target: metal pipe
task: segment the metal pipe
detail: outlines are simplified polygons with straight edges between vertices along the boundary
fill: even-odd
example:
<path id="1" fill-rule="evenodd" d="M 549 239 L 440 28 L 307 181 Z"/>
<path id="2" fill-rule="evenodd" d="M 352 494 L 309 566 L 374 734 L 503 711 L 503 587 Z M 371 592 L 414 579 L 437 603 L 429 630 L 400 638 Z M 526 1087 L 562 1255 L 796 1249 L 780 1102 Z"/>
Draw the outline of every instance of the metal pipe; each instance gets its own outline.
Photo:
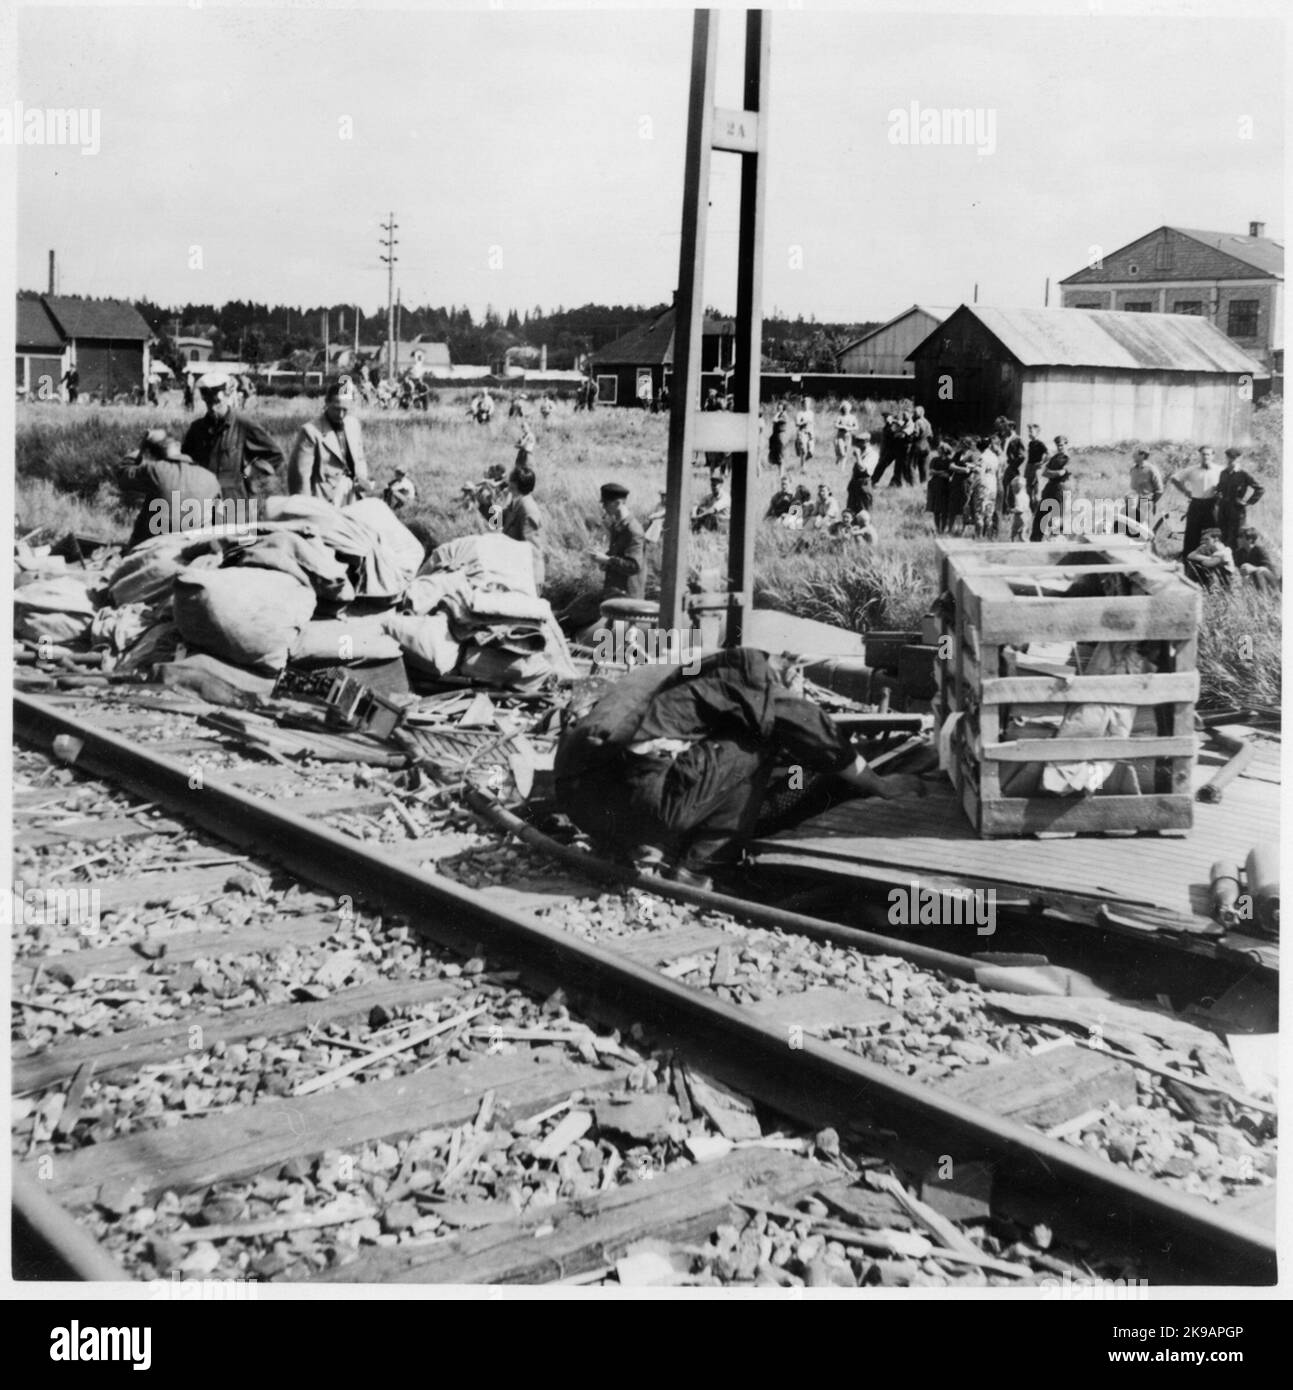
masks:
<path id="1" fill-rule="evenodd" d="M 689 904 L 743 918 L 759 926 L 837 943 L 871 954 L 891 955 L 971 982 L 981 964 L 971 958 L 796 913 L 714 891 L 688 886 L 652 875 L 645 875 L 559 844 L 471 787 L 464 793 L 469 806 L 501 830 L 595 878 L 622 884 L 626 883 Z"/>
<path id="2" fill-rule="evenodd" d="M 231 843 L 250 843 L 323 886 L 358 892 L 434 926 L 448 915 L 450 928 L 494 929 L 494 947 L 548 977 L 557 972 L 569 989 L 584 989 L 605 1007 L 638 1014 L 664 1046 L 685 1047 L 701 1064 L 740 1074 L 770 1102 L 790 1115 L 882 1115 L 889 1126 L 902 1126 L 903 1139 L 931 1151 L 992 1156 L 1002 1183 L 1065 1193 L 1066 1213 L 1103 1226 L 1132 1224 L 1139 1243 L 1158 1238 L 1194 1256 L 1206 1252 L 1233 1282 L 1271 1282 L 1276 1274 L 1274 1235 L 1245 1221 L 1226 1218 L 1199 1200 L 1159 1188 L 1078 1148 L 945 1096 L 807 1035 L 789 1045 L 785 1028 L 764 1023 L 756 1016 L 526 914 L 509 911 L 440 876 L 385 860 L 369 845 L 283 809 L 283 801 L 262 800 L 208 775 L 199 791 L 190 788 L 186 769 L 111 733 L 77 722 L 37 699 L 19 693 L 14 700 L 16 734 L 45 747 L 60 735 L 79 746 L 70 760 L 90 772 L 145 791 Z"/>
<path id="3" fill-rule="evenodd" d="M 1196 794 L 1196 799 L 1202 802 L 1216 804 L 1222 800 L 1224 789 L 1239 776 L 1255 756 L 1255 748 L 1249 740 L 1234 738 L 1221 734 L 1215 729 L 1209 729 L 1209 736 L 1212 742 L 1232 756 Z"/>

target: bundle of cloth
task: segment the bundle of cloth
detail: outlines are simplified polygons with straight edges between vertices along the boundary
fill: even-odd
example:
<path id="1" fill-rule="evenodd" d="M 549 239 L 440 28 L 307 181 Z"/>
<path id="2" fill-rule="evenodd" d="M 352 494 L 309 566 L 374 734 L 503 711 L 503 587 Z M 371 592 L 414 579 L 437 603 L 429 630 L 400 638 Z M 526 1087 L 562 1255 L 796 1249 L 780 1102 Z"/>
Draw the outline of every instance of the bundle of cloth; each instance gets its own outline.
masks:
<path id="1" fill-rule="evenodd" d="M 536 595 L 531 546 L 496 534 L 463 537 L 435 549 L 405 593 L 399 612 L 384 619 L 383 630 L 398 642 L 409 664 L 434 677 L 458 676 L 493 687 L 524 691 L 537 689 L 553 677 L 571 679 L 576 675 L 564 638 L 546 601 Z"/>
<path id="2" fill-rule="evenodd" d="M 333 624 L 349 605 L 361 600 L 377 607 L 388 607 L 403 595 L 423 560 L 423 547 L 380 499 L 368 498 L 340 509 L 321 499 L 294 496 L 264 499 L 265 520 L 240 527 L 223 526 L 159 535 L 137 546 L 108 578 L 107 593 L 114 606 L 140 608 L 150 616 L 135 646 L 124 651 L 123 667 L 155 663 L 178 642 L 242 669 L 274 675 L 303 651 L 344 656 L 350 650 Z M 387 640 L 383 654 L 398 655 L 398 649 Z M 325 633 L 313 633 L 317 618 Z"/>

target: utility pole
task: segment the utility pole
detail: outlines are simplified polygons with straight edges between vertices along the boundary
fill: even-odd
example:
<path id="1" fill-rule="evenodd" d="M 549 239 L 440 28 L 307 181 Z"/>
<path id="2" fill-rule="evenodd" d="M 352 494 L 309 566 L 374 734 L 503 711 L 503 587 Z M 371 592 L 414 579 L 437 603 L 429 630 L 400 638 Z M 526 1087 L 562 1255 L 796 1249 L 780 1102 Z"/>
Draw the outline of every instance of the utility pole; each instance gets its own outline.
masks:
<path id="1" fill-rule="evenodd" d="M 729 647 L 742 644 L 753 612 L 754 544 L 759 518 L 756 501 L 758 467 L 763 265 L 769 107 L 770 15 L 757 9 L 746 11 L 742 101 L 740 109 L 717 108 L 714 97 L 718 49 L 717 16 L 702 8 L 694 13 L 691 76 L 669 430 L 666 514 L 661 582 L 660 627 L 678 629 L 700 626 L 707 648 L 716 637 Z M 732 411 L 706 413 L 700 410 L 704 300 L 703 276 L 707 241 L 711 154 L 715 150 L 738 154 L 741 162 L 740 225 L 738 236 L 736 348 Z M 732 491 L 726 566 L 722 587 L 697 594 L 688 593 L 691 461 L 697 452 L 731 454 Z"/>
<path id="2" fill-rule="evenodd" d="M 322 316 L 323 344 L 323 370 L 326 377 L 329 361 L 329 353 L 330 311 L 325 309 Z"/>
<path id="3" fill-rule="evenodd" d="M 387 370 L 387 381 L 393 381 L 394 375 L 395 332 L 394 307 L 394 267 L 398 259 L 394 249 L 398 242 L 394 235 L 398 227 L 392 211 L 386 224 L 381 224 L 381 229 L 385 234 L 385 240 L 378 244 L 383 245 L 385 252 L 380 258 L 388 266 L 388 313 L 387 336 L 388 349 Z"/>
<path id="4" fill-rule="evenodd" d="M 360 345 L 360 307 L 355 304 L 354 339 L 354 350 L 357 363 L 358 357 Z"/>
<path id="5" fill-rule="evenodd" d="M 1049 276 L 1046 277 L 1044 293 L 1044 307 L 1049 307 L 1049 295 L 1050 281 Z"/>

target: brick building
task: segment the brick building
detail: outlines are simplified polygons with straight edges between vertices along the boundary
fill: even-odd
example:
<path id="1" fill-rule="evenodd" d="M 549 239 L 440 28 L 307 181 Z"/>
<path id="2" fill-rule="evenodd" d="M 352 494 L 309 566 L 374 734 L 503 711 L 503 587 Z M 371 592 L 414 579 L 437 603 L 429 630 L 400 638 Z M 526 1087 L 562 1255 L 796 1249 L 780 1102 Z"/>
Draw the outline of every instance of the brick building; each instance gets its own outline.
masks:
<path id="1" fill-rule="evenodd" d="M 1252 222 L 1247 236 L 1163 226 L 1060 281 L 1063 307 L 1188 315 L 1207 318 L 1250 356 L 1258 360 L 1272 377 L 1283 377 L 1283 244 L 1264 235 L 1264 223 Z"/>

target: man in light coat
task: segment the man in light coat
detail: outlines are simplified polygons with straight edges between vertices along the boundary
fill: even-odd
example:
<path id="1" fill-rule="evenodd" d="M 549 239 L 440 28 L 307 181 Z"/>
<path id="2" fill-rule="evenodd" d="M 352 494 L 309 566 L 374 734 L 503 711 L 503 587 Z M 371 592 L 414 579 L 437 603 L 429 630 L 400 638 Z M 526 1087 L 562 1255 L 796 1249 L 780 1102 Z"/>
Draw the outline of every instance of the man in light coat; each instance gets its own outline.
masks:
<path id="1" fill-rule="evenodd" d="M 367 493 L 370 481 L 364 453 L 360 423 L 351 412 L 355 402 L 354 387 L 347 377 L 329 385 L 322 414 L 301 427 L 294 444 L 289 464 L 288 486 L 291 494 L 319 497 L 341 507 Z"/>

